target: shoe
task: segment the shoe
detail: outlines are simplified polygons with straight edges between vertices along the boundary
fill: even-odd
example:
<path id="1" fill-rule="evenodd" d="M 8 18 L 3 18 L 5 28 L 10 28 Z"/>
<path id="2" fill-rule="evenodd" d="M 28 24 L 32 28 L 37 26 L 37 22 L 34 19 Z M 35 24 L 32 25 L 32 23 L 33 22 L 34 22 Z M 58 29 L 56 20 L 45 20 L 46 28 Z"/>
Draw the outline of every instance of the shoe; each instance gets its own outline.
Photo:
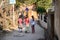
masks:
<path id="1" fill-rule="evenodd" d="M 27 33 L 27 31 L 24 32 Z"/>

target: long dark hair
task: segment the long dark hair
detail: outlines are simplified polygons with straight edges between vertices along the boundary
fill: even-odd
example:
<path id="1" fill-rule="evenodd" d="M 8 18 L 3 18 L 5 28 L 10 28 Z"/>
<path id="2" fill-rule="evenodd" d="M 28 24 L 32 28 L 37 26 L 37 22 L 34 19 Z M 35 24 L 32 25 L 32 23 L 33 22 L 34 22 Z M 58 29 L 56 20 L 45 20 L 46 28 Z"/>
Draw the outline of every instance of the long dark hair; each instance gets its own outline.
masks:
<path id="1" fill-rule="evenodd" d="M 34 20 L 34 16 L 32 16 L 33 22 Z"/>

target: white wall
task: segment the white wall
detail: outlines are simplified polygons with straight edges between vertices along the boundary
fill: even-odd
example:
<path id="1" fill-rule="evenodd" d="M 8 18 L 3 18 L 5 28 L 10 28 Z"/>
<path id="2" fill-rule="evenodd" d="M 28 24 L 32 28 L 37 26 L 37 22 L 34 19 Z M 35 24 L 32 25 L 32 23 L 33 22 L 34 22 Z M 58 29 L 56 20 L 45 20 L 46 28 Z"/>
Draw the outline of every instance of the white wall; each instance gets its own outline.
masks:
<path id="1" fill-rule="evenodd" d="M 44 22 L 44 14 L 42 15 L 42 19 L 41 21 L 41 16 L 40 14 L 40 18 L 39 21 L 40 19 L 40 24 L 45 28 L 47 28 L 47 24 L 48 23 Z"/>

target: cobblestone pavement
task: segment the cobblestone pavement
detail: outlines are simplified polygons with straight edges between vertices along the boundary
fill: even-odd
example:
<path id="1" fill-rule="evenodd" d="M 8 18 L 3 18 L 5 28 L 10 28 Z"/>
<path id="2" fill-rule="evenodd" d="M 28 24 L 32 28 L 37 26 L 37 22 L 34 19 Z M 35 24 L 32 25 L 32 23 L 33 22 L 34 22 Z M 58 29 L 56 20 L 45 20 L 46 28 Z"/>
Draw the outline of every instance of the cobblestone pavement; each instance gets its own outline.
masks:
<path id="1" fill-rule="evenodd" d="M 19 31 L 7 32 L 8 33 L 4 32 L 0 33 L 0 40 L 40 40 L 44 39 L 44 28 L 43 30 L 40 26 L 39 28 L 39 25 L 36 25 L 35 28 L 35 33 L 31 33 L 31 26 L 30 28 L 30 32 L 28 33 L 23 33 L 25 32 L 20 33 Z"/>

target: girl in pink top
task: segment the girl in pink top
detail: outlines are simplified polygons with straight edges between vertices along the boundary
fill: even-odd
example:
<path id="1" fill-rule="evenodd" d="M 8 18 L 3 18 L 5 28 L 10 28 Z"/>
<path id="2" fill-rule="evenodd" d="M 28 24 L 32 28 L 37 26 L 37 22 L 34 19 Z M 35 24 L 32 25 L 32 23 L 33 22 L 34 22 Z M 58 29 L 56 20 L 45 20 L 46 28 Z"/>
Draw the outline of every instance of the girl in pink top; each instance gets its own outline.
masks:
<path id="1" fill-rule="evenodd" d="M 20 18 L 17 20 L 19 21 L 19 25 L 22 26 L 22 19 Z"/>
<path id="2" fill-rule="evenodd" d="M 26 34 L 29 30 L 29 19 L 27 15 L 24 20 L 26 26 L 25 29 Z"/>
<path id="3" fill-rule="evenodd" d="M 23 28 L 22 24 L 22 20 L 21 15 L 18 20 L 19 27 L 17 28 L 21 29 L 21 32 Z"/>

